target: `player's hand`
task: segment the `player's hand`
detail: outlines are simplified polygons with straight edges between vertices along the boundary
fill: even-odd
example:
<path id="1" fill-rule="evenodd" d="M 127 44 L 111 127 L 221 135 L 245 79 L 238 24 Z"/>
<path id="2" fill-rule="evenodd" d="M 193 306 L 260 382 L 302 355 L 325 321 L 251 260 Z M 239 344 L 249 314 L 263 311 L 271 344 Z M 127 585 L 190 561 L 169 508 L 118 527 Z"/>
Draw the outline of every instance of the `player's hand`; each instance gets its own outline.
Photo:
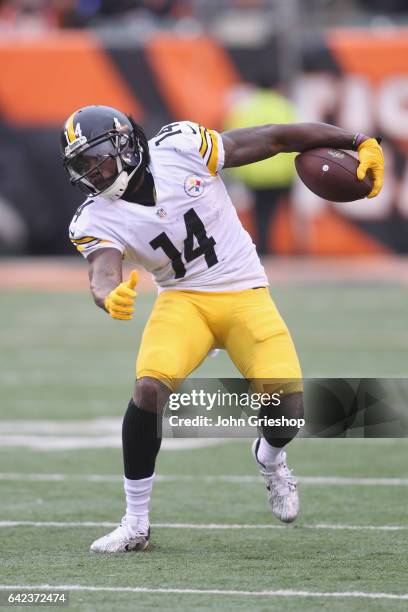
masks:
<path id="1" fill-rule="evenodd" d="M 384 158 L 381 146 L 380 146 L 375 138 L 369 138 L 361 143 L 358 147 L 358 154 L 360 163 L 357 169 L 357 178 L 362 181 L 366 175 L 367 171 L 370 171 L 373 179 L 373 186 L 371 191 L 367 197 L 372 198 L 376 196 L 382 189 L 384 177 Z"/>
<path id="2" fill-rule="evenodd" d="M 105 308 L 111 317 L 122 320 L 128 320 L 132 319 L 134 311 L 134 301 L 137 295 L 136 291 L 134 290 L 138 280 L 138 274 L 137 270 L 132 270 L 128 280 L 119 284 L 116 288 L 111 291 L 104 301 Z"/>

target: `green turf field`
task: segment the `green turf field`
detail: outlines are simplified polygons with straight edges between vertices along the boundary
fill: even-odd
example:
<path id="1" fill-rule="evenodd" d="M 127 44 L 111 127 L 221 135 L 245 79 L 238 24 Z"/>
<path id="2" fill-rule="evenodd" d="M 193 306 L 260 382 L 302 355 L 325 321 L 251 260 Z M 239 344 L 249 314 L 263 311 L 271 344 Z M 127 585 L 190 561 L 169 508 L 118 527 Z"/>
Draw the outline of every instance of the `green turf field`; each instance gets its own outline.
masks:
<path id="1" fill-rule="evenodd" d="M 149 312 L 152 296 L 139 295 L 137 319 L 130 323 L 115 322 L 94 307 L 88 294 L 40 294 L 3 292 L 0 307 L 1 334 L 0 481 L 0 585 L 77 585 L 96 589 L 71 591 L 69 610 L 227 609 L 258 610 L 406 610 L 407 600 L 350 595 L 353 591 L 365 594 L 408 594 L 406 549 L 408 526 L 406 515 L 408 484 L 407 440 L 300 440 L 291 445 L 289 464 L 300 478 L 301 514 L 295 526 L 283 527 L 268 513 L 264 489 L 249 452 L 250 442 L 241 440 L 188 449 L 164 449 L 160 455 L 152 504 L 152 547 L 147 553 L 108 557 L 88 554 L 89 543 L 110 529 L 97 523 L 116 523 L 124 511 L 117 425 L 127 403 L 133 383 L 135 356 L 142 328 Z M 408 351 L 406 320 L 407 288 L 385 284 L 361 286 L 277 286 L 272 293 L 293 334 L 306 376 L 406 376 Z M 223 353 L 215 359 L 208 359 L 196 374 L 200 376 L 233 376 L 237 373 Z M 149 592 L 126 592 L 124 588 L 145 588 Z M 32 522 L 8 526 L 4 521 Z M 313 593 L 338 595 L 316 597 Z"/>

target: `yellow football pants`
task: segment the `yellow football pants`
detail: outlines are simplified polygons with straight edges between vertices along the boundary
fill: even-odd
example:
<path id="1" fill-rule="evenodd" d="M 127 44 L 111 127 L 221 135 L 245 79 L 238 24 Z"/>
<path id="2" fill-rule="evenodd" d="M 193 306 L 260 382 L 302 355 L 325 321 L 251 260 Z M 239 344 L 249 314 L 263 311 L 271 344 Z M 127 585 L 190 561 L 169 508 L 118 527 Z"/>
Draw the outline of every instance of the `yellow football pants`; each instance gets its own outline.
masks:
<path id="1" fill-rule="evenodd" d="M 295 348 L 289 332 L 266 287 L 241 291 L 221 292 L 203 292 L 172 290 L 162 292 L 157 298 L 143 334 L 136 366 L 136 378 L 148 376 L 161 381 L 172 390 L 205 359 L 209 351 L 215 348 L 226 349 L 230 357 L 244 378 L 253 382 L 256 389 L 257 381 L 271 379 L 288 382 L 291 391 L 301 390 L 301 371 Z"/>

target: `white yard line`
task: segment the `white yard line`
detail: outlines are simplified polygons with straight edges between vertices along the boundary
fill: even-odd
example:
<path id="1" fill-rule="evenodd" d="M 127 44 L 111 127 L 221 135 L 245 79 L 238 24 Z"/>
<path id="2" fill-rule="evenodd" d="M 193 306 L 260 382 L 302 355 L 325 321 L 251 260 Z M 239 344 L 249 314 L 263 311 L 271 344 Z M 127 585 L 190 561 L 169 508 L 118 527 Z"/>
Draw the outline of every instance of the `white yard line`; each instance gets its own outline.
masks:
<path id="1" fill-rule="evenodd" d="M 96 430 L 95 435 L 80 435 L 76 436 L 68 435 L 59 435 L 61 436 L 39 434 L 37 435 L 19 435 L 21 434 L 0 435 L 0 448 L 26 448 L 37 451 L 57 451 L 79 449 L 118 448 L 122 448 L 121 435 L 119 432 L 114 435 L 103 435 Z M 170 451 L 186 450 L 209 447 L 230 441 L 223 438 L 163 438 L 162 449 Z"/>
<path id="2" fill-rule="evenodd" d="M 87 420 L 74 419 L 68 420 L 53 420 L 49 419 L 27 420 L 0 420 L 0 448 L 26 448 L 39 451 L 53 451 L 77 449 L 114 448 L 121 448 L 121 438 L 122 418 L 114 417 L 105 417 Z M 221 438 L 177 438 L 165 437 L 163 441 L 162 449 L 167 450 L 178 450 L 203 448 L 223 443 L 227 440 Z"/>
<path id="3" fill-rule="evenodd" d="M 106 436 L 101 435 L 97 437 L 91 436 L 61 436 L 57 437 L 40 435 L 36 436 L 22 435 L 11 435 L 0 435 L 0 447 L 5 448 L 27 448 L 31 450 L 42 451 L 55 451 L 79 449 L 112 448 L 120 448 L 121 442 L 118 435 Z"/>
<path id="4" fill-rule="evenodd" d="M 300 477 L 297 479 L 301 484 L 324 485 L 347 485 L 370 486 L 408 486 L 408 478 L 365 478 L 357 477 L 313 476 L 308 477 Z"/>
<path id="5" fill-rule="evenodd" d="M 122 418 L 116 417 L 104 417 L 92 419 L 83 419 L 57 420 L 53 419 L 9 420 L 0 420 L 0 448 L 27 448 L 31 450 L 48 452 L 65 450 L 86 449 L 121 448 L 121 434 Z M 169 436 L 163 437 L 162 450 L 179 450 L 199 448 L 203 448 L 227 442 L 241 441 L 247 439 L 243 437 L 227 438 L 218 437 L 210 438 L 201 437 L 195 438 L 174 438 Z M 392 442 L 392 440 L 384 439 L 365 439 L 364 444 L 383 444 Z M 342 439 L 343 444 L 348 442 L 355 443 L 355 440 Z"/>
<path id="6" fill-rule="evenodd" d="M 408 530 L 408 525 L 358 525 L 336 524 L 305 524 L 297 526 L 291 526 L 275 524 L 228 524 L 210 523 L 206 524 L 192 523 L 153 523 L 152 528 L 166 529 L 207 530 L 234 530 L 289 529 L 293 530 L 304 529 L 333 530 L 368 531 L 403 531 Z M 0 521 L 0 528 L 25 527 L 48 527 L 67 528 L 76 527 L 80 528 L 85 527 L 102 527 L 109 528 L 118 526 L 118 522 L 74 521 L 6 521 Z"/>
<path id="7" fill-rule="evenodd" d="M 0 473 L 0 481 L 42 481 L 46 482 L 63 481 L 102 482 L 100 483 L 119 482 L 122 480 L 122 475 L 94 474 L 74 474 L 52 473 Z M 408 486 L 408 478 L 371 478 L 349 477 L 325 476 L 302 476 L 297 478 L 298 482 L 303 485 L 338 486 L 346 486 L 350 485 L 361 486 Z M 155 481 L 162 482 L 172 482 L 223 483 L 234 483 L 241 484 L 262 482 L 261 476 L 254 475 L 163 475 L 158 474 Z"/>
<path id="8" fill-rule="evenodd" d="M 84 434 L 92 435 L 109 434 L 120 434 L 122 419 L 115 417 L 107 417 L 87 420 L 74 419 L 66 420 L 45 419 L 31 420 L 0 420 L 0 429 L 2 437 L 8 435 L 41 435 L 53 434 L 62 435 L 73 434 L 77 435 Z"/>
<path id="9" fill-rule="evenodd" d="M 275 597 L 322 598 L 354 598 L 373 599 L 404 600 L 408 600 L 408 594 L 404 594 L 373 592 L 347 591 L 341 592 L 318 592 L 298 590 L 272 590 L 254 591 L 218 589 L 166 588 L 132 587 L 112 587 L 76 585 L 57 585 L 41 584 L 23 585 L 0 585 L 0 589 L 14 591 L 22 590 L 39 591 L 45 590 L 50 591 L 79 591 L 102 592 L 112 592 L 147 593 L 209 595 L 222 595 L 242 597 Z"/>
<path id="10" fill-rule="evenodd" d="M 58 435 L 54 435 L 47 433 L 39 433 L 36 435 L 22 435 L 19 433 L 4 435 L 0 434 L 0 448 L 25 448 L 30 450 L 47 452 L 82 449 L 102 449 L 104 448 L 121 449 L 121 436 L 120 432 L 113 432 L 109 435 L 105 432 L 96 431 L 91 436 L 85 431 L 78 435 L 66 435 L 66 433 Z M 232 438 L 178 438 L 164 437 L 162 444 L 161 449 L 165 451 L 176 451 L 210 447 L 216 445 L 244 441 L 248 442 L 249 438 L 238 437 Z M 381 439 L 368 439 L 363 441 L 364 445 L 369 444 L 384 445 L 384 443 L 389 444 L 391 440 Z M 356 444 L 356 439 L 350 441 Z M 344 443 L 349 440 L 343 439 Z"/>

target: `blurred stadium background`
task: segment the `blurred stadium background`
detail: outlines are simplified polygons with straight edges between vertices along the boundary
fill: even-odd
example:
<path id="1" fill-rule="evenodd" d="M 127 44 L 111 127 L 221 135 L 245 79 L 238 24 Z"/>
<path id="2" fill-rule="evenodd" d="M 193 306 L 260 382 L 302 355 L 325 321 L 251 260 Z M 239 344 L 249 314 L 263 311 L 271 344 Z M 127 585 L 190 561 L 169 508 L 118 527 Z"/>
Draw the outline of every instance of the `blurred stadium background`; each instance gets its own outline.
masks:
<path id="1" fill-rule="evenodd" d="M 254 93 L 272 91 L 271 117 L 296 116 L 299 121 L 328 121 L 349 129 L 382 137 L 386 160 L 386 180 L 379 198 L 341 205 L 322 201 L 294 180 L 289 167 L 285 184 L 233 173 L 225 176 L 244 225 L 258 242 L 264 239 L 264 258 L 274 297 L 292 331 L 306 376 L 406 376 L 408 351 L 407 323 L 408 183 L 408 5 L 404 0 L 13 0 L 0 0 L 0 314 L 2 367 L 0 373 L 0 536 L 3 554 L 0 585 L 85 585 L 98 590 L 72 594 L 74 609 L 192 609 L 279 609 L 386 610 L 391 605 L 380 593 L 406 594 L 406 518 L 403 500 L 408 485 L 405 440 L 301 440 L 292 446 L 291 465 L 301 480 L 302 514 L 295 529 L 278 528 L 266 510 L 264 494 L 244 441 L 192 448 L 187 441 L 167 440 L 159 461 L 159 478 L 153 499 L 154 545 L 150 554 L 123 559 L 89 558 L 87 545 L 106 528 L 101 522 L 117 521 L 122 513 L 120 420 L 131 389 L 138 341 L 155 296 L 151 279 L 142 273 L 137 318 L 130 327 L 116 324 L 94 307 L 88 294 L 86 264 L 67 241 L 67 226 L 82 197 L 68 183 L 59 158 L 59 131 L 65 118 L 79 106 L 98 103 L 121 107 L 144 125 L 149 136 L 171 120 L 190 119 L 219 130 L 235 121 Z M 201 365 L 198 376 L 233 376 L 237 373 L 224 354 Z M 158 588 L 233 590 L 236 594 L 194 593 L 179 595 L 157 592 Z M 270 215 L 256 205 L 257 190 L 270 189 Z M 238 591 L 271 591 L 289 589 L 290 595 L 240 595 Z M 103 592 L 104 588 L 151 588 L 151 593 Z M 403 609 L 407 601 L 393 599 L 392 610 Z M 254 123 L 265 111 L 264 106 L 254 111 Z M 342 596 L 341 592 L 363 592 L 363 596 Z M 341 593 L 325 600 L 324 592 Z M 236 525 L 219 529 L 213 524 Z"/>
<path id="2" fill-rule="evenodd" d="M 58 137 L 60 126 L 73 109 L 98 102 L 125 109 L 144 125 L 150 137 L 163 125 L 185 117 L 221 131 L 233 106 L 250 94 L 251 87 L 267 84 L 284 93 L 293 101 L 298 120 L 329 121 L 348 129 L 382 136 L 387 160 L 385 188 L 378 199 L 355 204 L 329 205 L 295 183 L 289 202 L 282 200 L 274 209 L 268 232 L 268 251 L 281 255 L 374 255 L 408 252 L 408 169 L 406 159 L 408 136 L 408 26 L 406 1 L 377 1 L 285 0 L 149 0 L 1 0 L 0 5 L 0 62 L 2 69 L 0 91 L 0 250 L 6 254 L 52 255 L 73 253 L 66 237 L 66 227 L 81 197 L 67 182 L 59 160 Z M 256 223 L 250 192 L 234 189 L 235 200 L 244 223 L 256 239 Z"/>

